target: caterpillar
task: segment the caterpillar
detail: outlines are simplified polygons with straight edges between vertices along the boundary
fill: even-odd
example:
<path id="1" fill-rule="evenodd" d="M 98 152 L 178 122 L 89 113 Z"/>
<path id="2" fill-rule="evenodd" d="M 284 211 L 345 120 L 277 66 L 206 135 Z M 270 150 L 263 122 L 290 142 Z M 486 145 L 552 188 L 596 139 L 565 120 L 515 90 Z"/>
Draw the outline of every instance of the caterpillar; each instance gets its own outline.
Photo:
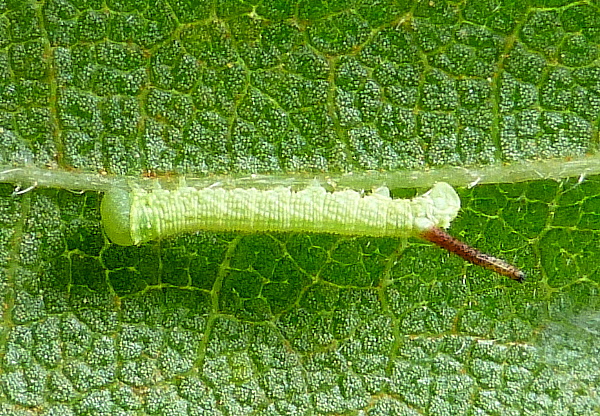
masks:
<path id="1" fill-rule="evenodd" d="M 125 246 L 136 245 L 186 232 L 200 231 L 288 232 L 334 233 L 344 235 L 386 237 L 422 237 L 458 254 L 470 262 L 474 261 L 443 244 L 449 240 L 439 237 L 439 232 L 451 239 L 442 229 L 448 228 L 460 211 L 460 199 L 453 187 L 444 182 L 438 182 L 426 193 L 411 199 L 392 199 L 388 188 L 382 187 L 367 195 L 351 190 L 328 192 L 321 186 L 312 185 L 302 190 L 295 191 L 288 187 L 279 187 L 268 190 L 237 188 L 208 187 L 199 189 L 183 185 L 175 190 L 157 189 L 150 191 L 138 188 L 131 189 L 113 188 L 104 195 L 101 204 L 101 216 L 106 235 L 113 243 Z M 488 263 L 479 259 L 476 264 L 498 271 L 505 262 L 487 255 Z M 512 279 L 523 279 L 513 274 Z"/>
<path id="2" fill-rule="evenodd" d="M 279 231 L 327 233 L 349 235 L 390 236 L 413 236 L 433 226 L 446 228 L 457 215 L 460 208 L 460 200 L 454 189 L 446 183 L 439 182 L 428 192 L 413 199 L 391 199 L 388 188 L 380 188 L 368 196 L 352 190 L 328 192 L 321 186 L 313 185 L 297 192 L 285 186 L 267 190 L 236 188 L 209 187 L 201 189 L 183 186 L 174 190 L 156 189 L 152 191 L 136 188 L 129 191 L 117 187 L 105 193 L 101 206 L 102 220 L 108 237 L 112 242 L 122 245 L 134 245 L 182 233 L 201 230 L 258 232 Z"/>

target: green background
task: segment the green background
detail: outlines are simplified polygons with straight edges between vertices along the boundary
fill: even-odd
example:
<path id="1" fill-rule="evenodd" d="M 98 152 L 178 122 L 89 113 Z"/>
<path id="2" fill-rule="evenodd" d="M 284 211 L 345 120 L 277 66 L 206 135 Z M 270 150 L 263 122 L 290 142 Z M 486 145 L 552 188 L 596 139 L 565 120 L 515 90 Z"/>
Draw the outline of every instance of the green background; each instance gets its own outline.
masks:
<path id="1" fill-rule="evenodd" d="M 0 185 L 0 416 L 9 415 L 481 415 L 591 415 L 600 413 L 599 285 L 600 281 L 600 178 L 581 178 L 493 184 L 458 189 L 464 206 L 449 233 L 526 270 L 528 279 L 523 285 L 471 265 L 423 241 L 293 234 L 198 233 L 136 247 L 113 246 L 103 237 L 99 214 L 100 194 L 56 187 L 15 194 L 15 183 Z M 281 1 L 46 0 L 29 2 L 0 0 L 0 165 L 108 173 L 116 176 L 222 174 L 389 171 L 464 166 L 467 170 L 495 164 L 542 158 L 578 159 L 596 153 L 600 95 L 600 4 L 596 1 Z M 415 193 L 396 189 L 395 197 L 407 197 Z"/>

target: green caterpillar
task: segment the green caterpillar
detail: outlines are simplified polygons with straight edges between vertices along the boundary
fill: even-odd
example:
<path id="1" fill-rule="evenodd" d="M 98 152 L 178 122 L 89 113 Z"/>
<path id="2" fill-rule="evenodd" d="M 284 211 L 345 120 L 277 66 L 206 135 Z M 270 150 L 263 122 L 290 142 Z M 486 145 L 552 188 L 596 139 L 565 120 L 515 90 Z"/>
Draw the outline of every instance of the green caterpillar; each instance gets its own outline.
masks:
<path id="1" fill-rule="evenodd" d="M 265 190 L 235 188 L 230 190 L 214 187 L 200 189 L 184 186 L 172 191 L 157 189 L 150 192 L 136 188 L 129 191 L 119 188 L 115 188 L 106 193 L 101 204 L 102 221 L 107 235 L 113 243 L 125 246 L 134 245 L 183 233 L 202 230 L 221 231 L 263 232 L 274 231 L 329 233 L 383 237 L 401 237 L 416 236 L 427 240 L 471 262 L 521 282 L 525 279 L 525 273 L 508 262 L 483 253 L 453 238 L 444 231 L 457 216 L 460 208 L 460 199 L 455 190 L 447 183 L 439 182 L 428 192 L 412 199 L 391 199 L 388 188 L 380 188 L 368 196 L 351 190 L 329 192 L 319 186 L 311 186 L 297 192 L 285 187 Z"/>
<path id="2" fill-rule="evenodd" d="M 172 191 L 161 189 L 150 191 L 135 188 L 131 190 L 115 188 L 105 193 L 101 206 L 102 221 L 107 236 L 113 243 L 125 246 L 134 245 L 183 233 L 202 230 L 219 231 L 263 232 L 276 231 L 327 233 L 354 235 L 399 237 L 416 236 L 433 227 L 447 228 L 460 210 L 460 199 L 455 190 L 448 183 L 438 182 L 428 192 L 412 199 L 391 199 L 388 188 L 380 188 L 368 196 L 352 190 L 329 192 L 315 184 L 297 192 L 283 186 L 268 190 L 211 187 L 200 189 L 184 186 Z"/>

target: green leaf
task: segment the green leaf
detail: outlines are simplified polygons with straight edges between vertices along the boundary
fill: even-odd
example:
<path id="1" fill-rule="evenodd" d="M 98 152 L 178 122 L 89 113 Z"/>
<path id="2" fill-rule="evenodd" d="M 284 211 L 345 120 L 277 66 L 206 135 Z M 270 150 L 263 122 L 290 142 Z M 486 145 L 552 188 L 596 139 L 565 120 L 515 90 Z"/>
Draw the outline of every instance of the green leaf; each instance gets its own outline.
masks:
<path id="1" fill-rule="evenodd" d="M 592 415 L 600 413 L 599 386 L 600 183 L 596 133 L 600 113 L 599 10 L 595 2 L 559 0 L 378 1 L 280 1 L 48 0 L 44 2 L 0 0 L 0 183 L 0 351 L 0 415 L 370 415 Z M 101 192 L 124 183 L 147 185 L 141 174 L 164 178 L 186 174 L 188 182 L 204 186 L 217 182 L 245 186 L 306 185 L 315 175 L 329 184 L 367 190 L 387 183 L 395 197 L 407 197 L 441 179 L 456 185 L 464 208 L 448 232 L 485 252 L 518 265 L 529 277 L 521 284 L 472 265 L 424 241 L 311 234 L 254 234 L 201 232 L 137 246 L 119 247 L 105 239 L 100 220 Z"/>

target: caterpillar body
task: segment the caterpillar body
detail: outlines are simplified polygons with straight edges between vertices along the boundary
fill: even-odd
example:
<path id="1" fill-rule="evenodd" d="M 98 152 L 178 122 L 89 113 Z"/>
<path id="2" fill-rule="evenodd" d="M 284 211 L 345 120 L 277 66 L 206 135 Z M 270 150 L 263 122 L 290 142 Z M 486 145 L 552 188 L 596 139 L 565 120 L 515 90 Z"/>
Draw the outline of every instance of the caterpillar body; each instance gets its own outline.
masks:
<path id="1" fill-rule="evenodd" d="M 391 237 L 416 236 L 433 227 L 447 228 L 460 210 L 460 199 L 455 190 L 447 183 L 439 182 L 423 195 L 410 199 L 391 199 L 388 188 L 380 188 L 371 194 L 365 195 L 352 190 L 329 192 L 315 184 L 297 192 L 284 186 L 269 190 L 211 187 L 200 189 L 184 186 L 174 190 L 157 189 L 150 191 L 139 189 L 128 190 L 115 188 L 105 194 L 101 206 L 101 214 L 106 233 L 112 242 L 121 245 L 134 245 L 183 233 L 202 230 L 260 232 L 277 231 L 331 233 L 346 235 L 387 236 Z"/>
<path id="2" fill-rule="evenodd" d="M 128 191 L 121 188 L 114 188 L 104 195 L 101 205 L 102 220 L 106 234 L 113 243 L 125 246 L 136 245 L 182 233 L 202 230 L 223 231 L 266 232 L 273 231 L 329 233 L 383 237 L 401 237 L 416 236 L 427 240 L 455 254 L 472 263 L 494 271 L 520 282 L 525 279 L 525 273 L 505 261 L 483 253 L 452 237 L 444 231 L 456 217 L 460 209 L 460 197 L 448 183 L 439 182 L 423 195 L 410 199 L 391 199 L 388 188 L 380 188 L 368 196 L 351 190 L 329 192 L 319 186 L 312 186 L 296 192 L 290 188 L 280 187 L 270 190 L 245 189 L 241 188 L 229 189 L 211 187 L 200 189 L 184 186 L 172 191 L 159 189 L 150 192 L 137 188 Z"/>

